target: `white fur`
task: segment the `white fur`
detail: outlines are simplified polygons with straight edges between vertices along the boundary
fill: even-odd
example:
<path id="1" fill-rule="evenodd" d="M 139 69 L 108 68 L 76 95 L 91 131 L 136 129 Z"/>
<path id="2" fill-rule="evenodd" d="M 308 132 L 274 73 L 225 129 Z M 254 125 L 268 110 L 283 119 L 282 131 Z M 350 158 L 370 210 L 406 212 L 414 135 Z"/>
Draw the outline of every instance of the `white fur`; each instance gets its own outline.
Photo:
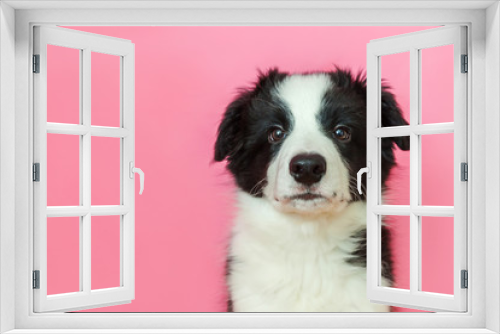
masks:
<path id="1" fill-rule="evenodd" d="M 366 227 L 366 207 L 364 202 L 349 203 L 351 196 L 349 189 L 349 171 L 332 140 L 322 129 L 318 119 L 323 95 L 332 85 L 330 78 L 325 74 L 295 75 L 288 77 L 272 92 L 286 105 L 293 115 L 293 129 L 287 136 L 277 155 L 267 168 L 267 183 L 263 190 L 263 198 L 256 198 L 242 191 L 238 193 L 238 211 L 234 226 L 230 250 L 231 265 L 228 280 L 234 312 L 385 312 L 389 310 L 388 306 L 370 303 L 366 296 L 366 271 L 364 267 L 347 262 L 358 246 L 358 241 L 353 236 Z M 289 165 L 292 158 L 303 153 L 321 154 L 326 160 L 326 173 L 318 183 L 308 187 L 296 182 L 290 174 Z M 314 200 L 292 199 L 291 196 L 303 194 L 308 192 L 323 196 Z"/>
<path id="2" fill-rule="evenodd" d="M 340 211 L 345 208 L 351 197 L 349 190 L 349 172 L 342 160 L 340 154 L 330 138 L 323 132 L 319 123 L 318 116 L 321 106 L 321 100 L 327 89 L 331 88 L 332 82 L 326 74 L 315 74 L 313 75 L 295 75 L 287 77 L 277 88 L 273 93 L 279 97 L 287 106 L 293 116 L 293 130 L 289 133 L 280 150 L 278 155 L 271 163 L 267 171 L 267 184 L 263 190 L 264 195 L 271 200 L 278 210 L 290 212 L 301 212 Z M 325 159 L 327 164 L 326 173 L 320 182 L 308 189 L 294 180 L 289 171 L 289 165 L 292 158 L 302 153 L 314 153 L 322 155 Z M 300 194 L 307 191 L 324 196 L 323 198 L 306 201 L 298 199 L 290 201 L 289 197 Z"/>
<path id="3" fill-rule="evenodd" d="M 266 199 L 253 197 L 241 191 L 238 195 L 239 212 L 236 218 L 229 255 L 233 258 L 228 283 L 235 312 L 387 312 L 390 307 L 369 302 L 366 296 L 366 269 L 346 263 L 358 244 L 352 235 L 366 226 L 365 204 L 361 202 L 352 203 L 342 213 L 326 214 L 308 218 L 294 213 L 284 213 L 277 210 Z"/>

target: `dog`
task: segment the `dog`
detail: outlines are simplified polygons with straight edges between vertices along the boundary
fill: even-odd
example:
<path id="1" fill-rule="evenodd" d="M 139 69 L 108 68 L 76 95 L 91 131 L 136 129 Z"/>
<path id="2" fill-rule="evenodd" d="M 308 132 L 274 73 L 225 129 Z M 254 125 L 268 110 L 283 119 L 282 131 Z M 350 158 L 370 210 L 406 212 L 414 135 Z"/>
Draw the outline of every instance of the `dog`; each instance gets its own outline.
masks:
<path id="1" fill-rule="evenodd" d="M 237 186 L 237 210 L 227 257 L 226 276 L 229 293 L 228 311 L 241 312 L 386 312 L 390 310 L 388 306 L 370 303 L 366 296 L 366 197 L 356 191 L 356 172 L 366 166 L 366 76 L 362 73 L 354 74 L 349 70 L 336 67 L 333 71 L 291 74 L 275 68 L 259 73 L 257 82 L 250 87 L 241 90 L 236 98 L 228 105 L 218 129 L 213 160 L 219 162 L 227 160 L 227 168 L 234 178 Z M 408 125 L 389 87 L 384 82 L 381 92 L 382 127 Z M 382 139 L 382 185 L 384 189 L 391 170 L 395 166 L 394 145 L 409 151 L 409 137 L 395 137 Z M 382 262 L 381 285 L 391 286 L 393 278 L 390 248 L 390 230 L 382 226 Z"/>

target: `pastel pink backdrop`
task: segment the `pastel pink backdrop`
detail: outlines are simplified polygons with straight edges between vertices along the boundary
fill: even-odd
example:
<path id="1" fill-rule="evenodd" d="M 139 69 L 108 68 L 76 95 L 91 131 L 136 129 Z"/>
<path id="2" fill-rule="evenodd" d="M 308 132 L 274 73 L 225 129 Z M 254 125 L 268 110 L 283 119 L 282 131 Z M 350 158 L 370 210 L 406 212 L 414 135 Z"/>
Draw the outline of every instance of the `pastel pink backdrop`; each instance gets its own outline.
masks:
<path id="1" fill-rule="evenodd" d="M 223 165 L 211 162 L 217 127 L 226 106 L 235 97 L 238 87 L 251 85 L 258 71 L 277 66 L 282 70 L 292 72 L 332 70 L 334 64 L 358 71 L 366 68 L 366 45 L 370 40 L 427 29 L 430 27 L 70 27 L 79 30 L 131 40 L 136 47 L 136 163 L 147 175 L 144 194 L 139 197 L 136 180 L 136 299 L 129 304 L 92 310 L 111 312 L 224 312 L 226 295 L 224 273 L 225 252 L 234 209 L 232 201 L 234 186 Z M 78 291 L 78 218 L 49 218 L 48 233 L 48 285 L 50 294 Z M 50 46 L 49 51 L 48 122 L 78 123 L 78 51 Z M 423 222 L 423 287 L 425 291 L 452 293 L 453 219 L 427 218 Z M 453 121 L 453 74 L 449 59 L 453 48 L 449 46 L 423 52 L 423 123 Z M 428 205 L 453 205 L 453 135 L 441 135 L 422 139 L 422 203 Z M 79 205 L 78 137 L 48 134 L 48 205 Z M 92 217 L 92 289 L 116 286 L 119 282 L 119 216 L 113 217 Z M 92 53 L 92 125 L 119 126 L 119 63 L 117 57 Z M 119 204 L 119 139 L 92 138 L 92 204 Z M 387 222 L 393 231 L 392 249 L 394 253 L 396 286 L 407 289 L 409 285 L 409 234 L 408 217 L 391 217 Z M 407 118 L 409 111 L 409 58 L 402 54 L 383 57 L 382 71 Z M 397 151 L 398 164 L 389 182 L 388 204 L 409 204 L 409 153 Z M 412 311 L 394 307 L 393 311 Z"/>

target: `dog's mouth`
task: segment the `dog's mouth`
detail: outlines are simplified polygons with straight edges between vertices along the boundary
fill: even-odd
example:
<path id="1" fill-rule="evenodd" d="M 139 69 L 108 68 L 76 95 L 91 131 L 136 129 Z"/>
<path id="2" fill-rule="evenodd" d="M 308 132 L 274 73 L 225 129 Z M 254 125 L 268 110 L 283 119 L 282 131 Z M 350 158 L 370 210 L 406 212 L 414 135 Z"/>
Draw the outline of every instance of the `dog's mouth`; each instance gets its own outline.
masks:
<path id="1" fill-rule="evenodd" d="M 301 200 L 308 201 L 320 199 L 326 199 L 325 197 L 319 194 L 311 193 L 307 192 L 309 193 L 305 193 L 294 195 L 287 198 L 290 200 Z"/>
<path id="2" fill-rule="evenodd" d="M 348 204 L 347 201 L 340 201 L 337 195 L 331 197 L 323 195 L 319 192 L 312 192 L 302 188 L 300 193 L 296 194 L 285 195 L 280 198 L 274 197 L 273 205 L 281 211 L 288 212 L 292 212 L 304 214 L 319 214 L 329 212 L 333 213 L 341 211 Z"/>

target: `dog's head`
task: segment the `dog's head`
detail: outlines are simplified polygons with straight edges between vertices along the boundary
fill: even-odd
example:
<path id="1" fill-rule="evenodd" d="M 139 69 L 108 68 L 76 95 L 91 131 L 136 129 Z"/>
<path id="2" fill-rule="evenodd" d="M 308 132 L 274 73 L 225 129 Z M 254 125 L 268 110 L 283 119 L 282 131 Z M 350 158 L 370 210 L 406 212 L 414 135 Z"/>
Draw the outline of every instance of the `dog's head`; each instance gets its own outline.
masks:
<path id="1" fill-rule="evenodd" d="M 228 106 L 218 130 L 218 136 L 215 146 L 215 161 L 227 159 L 229 171 L 233 174 L 239 187 L 249 194 L 269 200 L 278 210 L 306 214 L 342 211 L 350 202 L 364 200 L 356 191 L 356 172 L 366 164 L 366 80 L 363 75 L 353 76 L 350 71 L 338 69 L 332 72 L 303 74 L 289 74 L 273 69 L 260 75 L 254 86 L 243 90 L 235 100 Z M 393 95 L 383 86 L 382 95 L 382 126 L 394 126 L 407 125 Z M 382 142 L 382 182 L 386 181 L 390 170 L 395 164 L 393 149 L 395 144 L 404 150 L 409 150 L 409 139 L 405 137 L 385 138 Z"/>

